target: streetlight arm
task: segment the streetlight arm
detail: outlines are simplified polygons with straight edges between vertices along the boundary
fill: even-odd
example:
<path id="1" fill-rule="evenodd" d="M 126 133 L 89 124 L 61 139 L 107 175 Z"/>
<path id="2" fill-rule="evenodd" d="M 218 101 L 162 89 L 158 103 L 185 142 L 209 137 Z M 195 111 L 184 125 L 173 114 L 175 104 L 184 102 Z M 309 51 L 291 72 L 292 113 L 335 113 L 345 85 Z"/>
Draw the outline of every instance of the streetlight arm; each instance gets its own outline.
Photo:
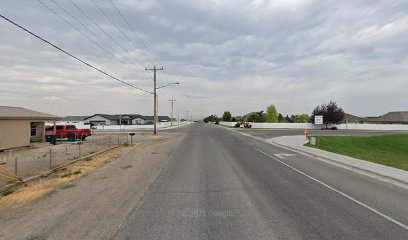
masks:
<path id="1" fill-rule="evenodd" d="M 157 87 L 155 88 L 158 89 L 163 88 L 170 85 L 175 84 L 181 84 L 177 82 L 173 83 L 169 83 L 165 85 Z"/>

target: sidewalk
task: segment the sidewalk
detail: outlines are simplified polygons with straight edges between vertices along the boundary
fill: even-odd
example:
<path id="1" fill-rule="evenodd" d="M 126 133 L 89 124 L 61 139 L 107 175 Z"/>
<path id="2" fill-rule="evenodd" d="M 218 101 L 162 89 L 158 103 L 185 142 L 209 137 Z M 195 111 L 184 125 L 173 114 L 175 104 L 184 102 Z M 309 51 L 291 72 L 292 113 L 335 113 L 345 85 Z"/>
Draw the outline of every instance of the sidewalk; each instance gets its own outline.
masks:
<path id="1" fill-rule="evenodd" d="M 399 169 L 358 159 L 338 154 L 329 152 L 322 150 L 304 146 L 307 141 L 303 135 L 299 136 L 284 136 L 265 140 L 270 143 L 279 145 L 283 146 L 305 153 L 313 155 L 355 168 L 389 178 L 405 183 L 408 183 L 408 171 L 406 171 Z"/>

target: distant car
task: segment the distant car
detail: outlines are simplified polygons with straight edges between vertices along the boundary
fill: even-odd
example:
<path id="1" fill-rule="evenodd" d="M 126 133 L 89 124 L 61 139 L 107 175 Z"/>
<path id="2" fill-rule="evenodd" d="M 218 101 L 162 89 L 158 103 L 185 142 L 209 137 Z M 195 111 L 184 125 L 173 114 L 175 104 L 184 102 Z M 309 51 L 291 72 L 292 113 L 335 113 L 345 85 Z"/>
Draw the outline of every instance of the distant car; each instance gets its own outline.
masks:
<path id="1" fill-rule="evenodd" d="M 77 129 L 75 125 L 56 125 L 56 137 L 59 138 L 68 138 L 69 141 L 74 141 L 78 139 L 85 140 L 86 138 L 87 137 L 91 135 L 91 130 L 89 129 Z M 54 126 L 51 126 L 46 128 L 46 135 L 50 135 L 54 133 Z"/>
<path id="2" fill-rule="evenodd" d="M 244 123 L 244 128 L 250 128 L 253 126 L 249 123 Z"/>

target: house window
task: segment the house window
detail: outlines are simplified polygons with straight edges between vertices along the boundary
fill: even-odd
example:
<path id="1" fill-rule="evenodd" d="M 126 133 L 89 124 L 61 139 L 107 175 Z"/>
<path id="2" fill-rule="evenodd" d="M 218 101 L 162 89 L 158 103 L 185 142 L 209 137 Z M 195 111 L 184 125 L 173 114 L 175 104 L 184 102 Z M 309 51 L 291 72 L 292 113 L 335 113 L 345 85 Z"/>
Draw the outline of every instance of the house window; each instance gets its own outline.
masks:
<path id="1" fill-rule="evenodd" d="M 37 123 L 31 123 L 31 135 L 32 137 L 37 136 Z"/>

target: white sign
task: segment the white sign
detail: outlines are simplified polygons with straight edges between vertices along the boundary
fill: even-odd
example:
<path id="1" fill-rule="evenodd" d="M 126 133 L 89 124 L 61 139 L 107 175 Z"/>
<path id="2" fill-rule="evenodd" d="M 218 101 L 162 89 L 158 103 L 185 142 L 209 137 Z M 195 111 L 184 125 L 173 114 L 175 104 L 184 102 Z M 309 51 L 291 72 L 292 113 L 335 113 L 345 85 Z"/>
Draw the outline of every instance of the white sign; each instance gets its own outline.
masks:
<path id="1" fill-rule="evenodd" d="M 314 121 L 315 124 L 323 124 L 323 116 L 319 115 L 321 116 L 315 116 Z"/>

